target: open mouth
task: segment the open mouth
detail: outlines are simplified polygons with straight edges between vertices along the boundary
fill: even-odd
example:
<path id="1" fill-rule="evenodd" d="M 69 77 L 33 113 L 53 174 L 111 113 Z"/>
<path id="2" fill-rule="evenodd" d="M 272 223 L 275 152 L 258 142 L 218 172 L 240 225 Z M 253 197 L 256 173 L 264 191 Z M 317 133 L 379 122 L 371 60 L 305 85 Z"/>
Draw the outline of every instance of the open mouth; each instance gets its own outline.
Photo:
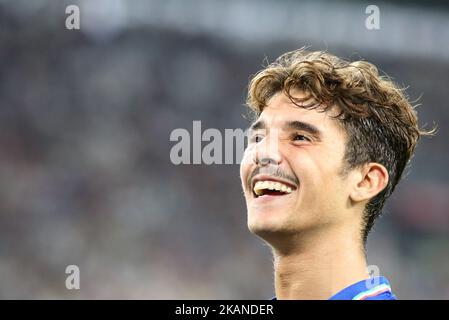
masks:
<path id="1" fill-rule="evenodd" d="M 295 188 L 282 182 L 277 181 L 265 180 L 261 180 L 255 182 L 252 189 L 254 197 L 257 198 L 267 195 L 276 196 L 280 196 L 287 195 L 293 192 Z"/>

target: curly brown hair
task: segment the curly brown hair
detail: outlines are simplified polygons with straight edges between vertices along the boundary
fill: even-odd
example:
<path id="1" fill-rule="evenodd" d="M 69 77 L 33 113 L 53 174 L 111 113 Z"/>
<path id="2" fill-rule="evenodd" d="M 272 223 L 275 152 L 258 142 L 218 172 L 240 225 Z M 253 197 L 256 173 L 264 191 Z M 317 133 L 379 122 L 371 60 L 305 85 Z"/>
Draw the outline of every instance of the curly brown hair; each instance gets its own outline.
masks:
<path id="1" fill-rule="evenodd" d="M 369 162 L 381 163 L 388 170 L 389 178 L 387 186 L 366 205 L 363 215 L 362 237 L 364 245 L 375 220 L 381 215 L 385 201 L 393 192 L 413 154 L 419 137 L 425 135 L 433 135 L 434 129 L 427 131 L 419 128 L 417 114 L 407 97 L 404 89 L 400 88 L 386 75 L 380 75 L 376 67 L 371 63 L 364 61 L 350 62 L 323 51 L 309 52 L 302 48 L 284 54 L 256 74 L 250 81 L 247 100 L 247 104 L 257 117 L 261 114 L 268 100 L 277 92 L 284 91 L 293 103 L 302 108 L 312 109 L 321 106 L 324 112 L 331 108 L 338 110 L 336 115 L 345 130 L 348 137 L 346 143 L 343 174 L 354 168 Z M 301 99 L 291 96 L 291 88 L 303 91 L 306 95 Z"/>

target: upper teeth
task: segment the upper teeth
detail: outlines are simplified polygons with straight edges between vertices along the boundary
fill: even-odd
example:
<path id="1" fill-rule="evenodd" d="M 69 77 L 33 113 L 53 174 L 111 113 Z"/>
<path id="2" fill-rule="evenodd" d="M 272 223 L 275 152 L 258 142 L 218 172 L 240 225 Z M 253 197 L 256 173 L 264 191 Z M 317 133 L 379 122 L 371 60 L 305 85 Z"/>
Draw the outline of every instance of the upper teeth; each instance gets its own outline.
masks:
<path id="1" fill-rule="evenodd" d="M 279 182 L 267 181 L 257 181 L 255 184 L 253 189 L 256 195 L 261 195 L 265 189 L 280 191 L 286 193 L 291 193 L 292 189 L 284 184 Z"/>

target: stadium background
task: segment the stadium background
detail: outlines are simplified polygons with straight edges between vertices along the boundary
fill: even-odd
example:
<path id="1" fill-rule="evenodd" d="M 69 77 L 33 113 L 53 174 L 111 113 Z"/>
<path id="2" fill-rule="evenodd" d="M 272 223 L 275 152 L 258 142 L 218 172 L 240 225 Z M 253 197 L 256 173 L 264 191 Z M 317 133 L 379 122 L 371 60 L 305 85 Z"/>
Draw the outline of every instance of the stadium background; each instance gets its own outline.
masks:
<path id="1" fill-rule="evenodd" d="M 238 176 L 238 165 L 173 165 L 170 161 L 170 132 L 177 127 L 191 131 L 193 120 L 202 120 L 202 128 L 245 128 L 248 124 L 242 117 L 246 86 L 250 75 L 283 52 L 307 45 L 316 50 L 324 49 L 346 58 L 362 57 L 374 63 L 400 83 L 409 86 L 408 92 L 412 100 L 419 99 L 420 124 L 438 123 L 440 133 L 434 138 L 421 140 L 407 177 L 402 181 L 369 239 L 368 262 L 379 266 L 381 273 L 389 278 L 398 297 L 405 299 L 449 299 L 449 130 L 449 7 L 437 1 L 416 2 L 312 1 L 237 0 L 227 1 L 121 1 L 115 0 L 87 1 L 1 0 L 0 5 L 0 298 L 52 298 L 75 299 L 84 298 L 267 299 L 273 294 L 271 257 L 268 248 L 246 230 L 246 213 Z M 81 290 L 66 290 L 64 269 L 71 264 L 79 265 L 81 275 Z M 79 5 L 81 13 L 81 30 L 65 29 L 65 7 L 71 4 Z M 380 30 L 367 30 L 365 9 L 370 3 L 380 7 Z"/>

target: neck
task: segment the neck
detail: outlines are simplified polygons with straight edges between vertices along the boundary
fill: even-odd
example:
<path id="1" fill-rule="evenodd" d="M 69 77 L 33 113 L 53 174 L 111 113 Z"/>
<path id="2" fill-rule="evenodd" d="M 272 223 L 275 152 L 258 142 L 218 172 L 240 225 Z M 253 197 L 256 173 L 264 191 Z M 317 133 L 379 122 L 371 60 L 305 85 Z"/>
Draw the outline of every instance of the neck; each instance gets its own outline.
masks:
<path id="1" fill-rule="evenodd" d="M 340 229 L 333 232 L 317 231 L 307 235 L 302 234 L 288 237 L 288 247 L 273 247 L 275 278 L 275 289 L 277 299 L 293 299 L 297 300 L 310 299 L 327 299 L 351 284 L 369 278 L 365 257 L 358 233 Z"/>

